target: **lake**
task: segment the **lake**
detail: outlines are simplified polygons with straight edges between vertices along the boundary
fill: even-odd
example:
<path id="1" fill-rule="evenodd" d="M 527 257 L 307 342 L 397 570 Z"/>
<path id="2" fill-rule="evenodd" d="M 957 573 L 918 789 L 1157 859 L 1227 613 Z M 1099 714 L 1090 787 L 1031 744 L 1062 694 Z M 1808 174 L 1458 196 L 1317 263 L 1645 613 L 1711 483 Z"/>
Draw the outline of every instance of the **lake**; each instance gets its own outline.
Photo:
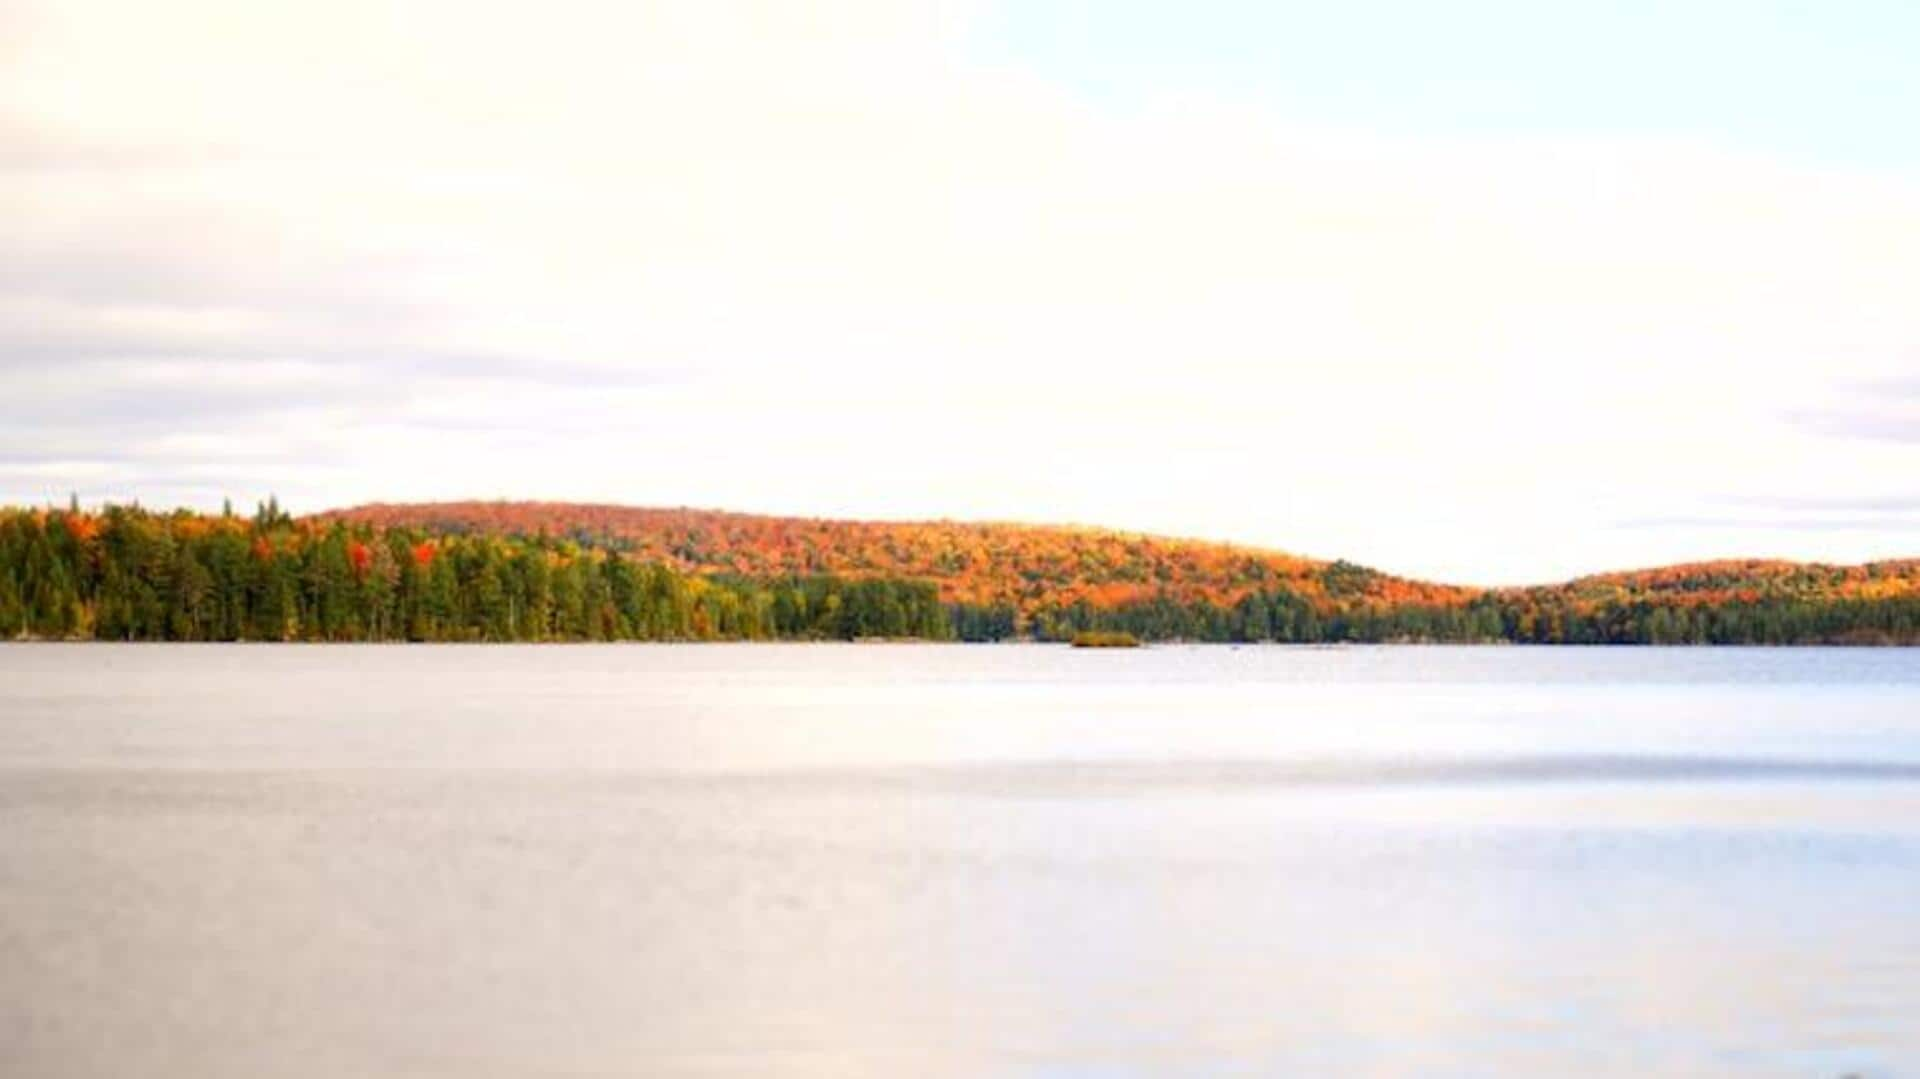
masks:
<path id="1" fill-rule="evenodd" d="M 654 1076 L 1877 1075 L 1920 1073 L 1920 650 L 1172 647 L 1100 652 L 1034 645 L 352 646 L 132 646 L 0 645 L 0 1071 L 9 1076 Z"/>

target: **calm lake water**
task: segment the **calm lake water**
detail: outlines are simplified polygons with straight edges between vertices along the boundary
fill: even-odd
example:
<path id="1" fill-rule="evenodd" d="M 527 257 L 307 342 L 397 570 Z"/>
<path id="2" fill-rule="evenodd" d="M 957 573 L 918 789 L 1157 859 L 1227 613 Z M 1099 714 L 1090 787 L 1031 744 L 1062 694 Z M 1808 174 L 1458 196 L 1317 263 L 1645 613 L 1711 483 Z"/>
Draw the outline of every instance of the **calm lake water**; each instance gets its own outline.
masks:
<path id="1" fill-rule="evenodd" d="M 0 645 L 0 1075 L 35 1076 L 1029 1076 L 1483 1074 L 1920 1075 L 1920 651 L 1178 647 L 1102 652 L 1035 646 L 400 647 Z"/>

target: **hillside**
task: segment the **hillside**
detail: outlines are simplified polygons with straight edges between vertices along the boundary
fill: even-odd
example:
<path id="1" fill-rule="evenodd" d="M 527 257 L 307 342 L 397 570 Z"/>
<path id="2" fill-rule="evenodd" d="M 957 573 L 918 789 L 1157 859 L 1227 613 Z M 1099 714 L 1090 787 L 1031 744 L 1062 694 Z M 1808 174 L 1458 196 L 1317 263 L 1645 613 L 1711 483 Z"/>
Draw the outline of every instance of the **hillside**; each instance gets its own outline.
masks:
<path id="1" fill-rule="evenodd" d="M 422 504 L 373 504 L 317 515 L 316 519 L 435 531 L 572 539 L 586 546 L 606 547 L 689 571 L 724 572 L 757 578 L 820 574 L 933 580 L 946 602 L 1012 606 L 1024 612 L 1082 602 L 1105 609 L 1160 598 L 1229 606 L 1256 591 L 1282 589 L 1316 602 L 1335 599 L 1392 604 L 1458 605 L 1473 597 L 1476 590 L 1401 579 L 1346 563 L 1316 561 L 1272 550 L 1091 528 L 997 523 L 851 521 L 780 517 L 694 509 L 535 502 L 454 502 Z"/>
<path id="2" fill-rule="evenodd" d="M 1910 595 L 1920 592 L 1920 559 L 1891 560 L 1857 565 L 1839 565 L 1751 559 L 1689 563 L 1656 568 L 1606 573 L 1581 578 L 1549 589 L 1577 596 L 1600 597 L 1623 594 L 1635 597 L 1702 604 L 1749 601 L 1771 596 L 1874 599 Z"/>
<path id="3" fill-rule="evenodd" d="M 942 601 L 959 607 L 1004 609 L 1000 625 L 1046 636 L 1080 628 L 1123 630 L 1144 636 L 1219 639 L 1500 639 L 1535 642 L 1716 642 L 1909 641 L 1920 639 L 1920 558 L 1847 566 L 1764 560 L 1728 560 L 1602 574 L 1537 587 L 1484 589 L 1405 579 L 1343 561 L 1320 561 L 1260 548 L 1091 528 L 998 523 L 837 521 L 700 510 L 535 502 L 452 502 L 423 504 L 374 504 L 318 515 L 312 521 L 428 532 L 569 540 L 697 574 L 734 574 L 755 579 L 812 575 L 932 581 Z"/>
<path id="4" fill-rule="evenodd" d="M 269 502 L 251 517 L 131 508 L 0 509 L 0 637 L 134 640 L 497 641 L 919 638 L 1069 640 L 1087 632 L 1159 640 L 1319 642 L 1492 642 L 1567 644 L 1920 644 L 1920 559 L 1840 567 L 1767 561 L 1725 561 L 1598 575 L 1542 587 L 1482 590 L 1405 580 L 1353 565 L 1223 544 L 1091 529 L 1000 524 L 839 522 L 695 511 L 526 503 L 372 506 L 296 519 Z"/>

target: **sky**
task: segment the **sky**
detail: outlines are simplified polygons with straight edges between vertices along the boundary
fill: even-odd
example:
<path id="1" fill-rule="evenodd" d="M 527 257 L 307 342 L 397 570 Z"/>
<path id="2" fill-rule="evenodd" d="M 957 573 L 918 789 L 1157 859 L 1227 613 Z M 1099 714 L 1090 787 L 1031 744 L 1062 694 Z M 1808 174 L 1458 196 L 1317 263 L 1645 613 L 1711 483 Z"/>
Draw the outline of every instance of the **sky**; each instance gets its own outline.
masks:
<path id="1" fill-rule="evenodd" d="M 0 0 L 0 502 L 245 506 L 272 493 L 296 513 L 381 499 L 540 498 L 832 516 L 1070 522 L 1245 542 L 1461 583 L 1506 584 L 1708 557 L 1920 557 L 1920 6 L 1909 2 L 1317 3 L 539 3 Z"/>

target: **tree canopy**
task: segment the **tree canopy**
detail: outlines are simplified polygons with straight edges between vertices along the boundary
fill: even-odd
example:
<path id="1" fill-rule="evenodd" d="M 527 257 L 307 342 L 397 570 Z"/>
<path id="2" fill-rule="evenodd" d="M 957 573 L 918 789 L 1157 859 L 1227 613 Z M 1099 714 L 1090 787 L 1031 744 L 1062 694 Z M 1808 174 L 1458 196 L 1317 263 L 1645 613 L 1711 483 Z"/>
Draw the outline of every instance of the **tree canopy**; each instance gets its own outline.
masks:
<path id="1" fill-rule="evenodd" d="M 1591 577 L 1536 589 L 1474 589 L 1405 580 L 1344 561 L 1325 563 L 1243 548 L 1090 530 L 998 525 L 852 523 L 587 506 L 571 517 L 553 504 L 461 504 L 438 510 L 384 508 L 307 518 L 292 518 L 271 500 L 249 518 L 138 508 L 0 509 L 0 637 L 127 640 L 398 641 L 762 640 L 785 639 L 1068 640 L 1081 633 L 1129 634 L 1147 640 L 1323 642 L 1720 643 L 1920 643 L 1920 560 L 1836 566 L 1757 561 L 1708 563 Z"/>

